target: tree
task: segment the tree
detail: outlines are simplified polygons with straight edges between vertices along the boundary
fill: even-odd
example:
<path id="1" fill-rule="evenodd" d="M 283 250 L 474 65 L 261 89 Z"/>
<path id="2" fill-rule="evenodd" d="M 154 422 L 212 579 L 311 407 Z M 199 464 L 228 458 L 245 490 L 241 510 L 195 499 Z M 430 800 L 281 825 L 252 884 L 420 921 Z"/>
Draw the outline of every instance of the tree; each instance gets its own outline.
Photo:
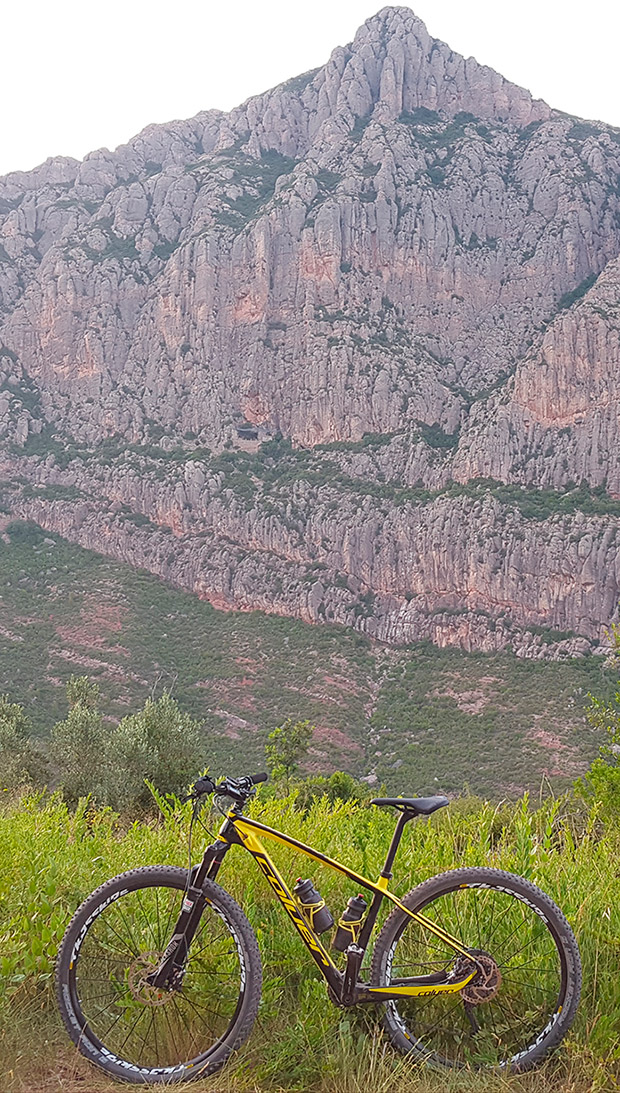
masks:
<path id="1" fill-rule="evenodd" d="M 87 676 L 76 676 L 72 675 L 66 685 L 66 691 L 69 708 L 70 710 L 80 702 L 86 708 L 92 710 L 98 709 L 99 704 L 100 690 L 99 685 L 89 680 Z"/>
<path id="2" fill-rule="evenodd" d="M 266 757 L 271 776 L 275 782 L 282 782 L 287 796 L 290 792 L 292 780 L 299 770 L 299 763 L 307 754 L 314 731 L 314 726 L 307 720 L 294 722 L 291 717 L 283 724 L 272 731 L 267 738 L 269 742 L 266 746 Z"/>
<path id="3" fill-rule="evenodd" d="M 358 782 L 350 775 L 340 771 L 336 771 L 330 776 L 317 775 L 306 778 L 300 783 L 294 807 L 303 811 L 308 810 L 314 802 L 325 796 L 332 806 L 336 802 L 352 801 L 358 803 L 366 802 L 369 798 L 368 787 Z"/>
<path id="4" fill-rule="evenodd" d="M 600 802 L 609 814 L 620 816 L 620 679 L 616 686 L 615 692 L 609 700 L 605 700 L 590 696 L 590 706 L 586 714 L 588 721 L 596 728 L 603 731 L 607 737 L 607 742 L 600 747 L 599 757 L 593 761 L 581 784 L 581 788 L 586 797 Z M 612 640 L 611 664 L 620 667 L 620 627 L 613 624 L 609 635 Z"/>
<path id="5" fill-rule="evenodd" d="M 33 783 L 40 783 L 45 780 L 46 768 L 44 758 L 31 743 L 32 725 L 22 706 L 17 703 L 11 702 L 8 695 L 0 695 L 0 788 L 5 789 L 13 789 Z"/>
<path id="6" fill-rule="evenodd" d="M 182 711 L 173 697 L 166 691 L 159 700 L 148 700 L 142 710 L 136 714 L 126 716 L 112 733 L 109 740 L 106 798 L 114 808 L 131 809 L 148 807 L 152 797 L 144 779 L 151 782 L 159 792 L 180 794 L 184 791 L 193 775 L 197 774 L 204 761 L 204 750 L 200 735 L 201 723 Z"/>
<path id="7" fill-rule="evenodd" d="M 66 720 L 54 724 L 51 735 L 51 753 L 56 765 L 59 784 L 67 800 L 73 804 L 81 797 L 91 794 L 100 800 L 105 799 L 105 790 L 107 759 L 107 745 L 110 733 L 103 724 L 102 716 L 98 708 L 99 688 L 85 677 L 71 676 L 66 688 L 69 710 Z"/>

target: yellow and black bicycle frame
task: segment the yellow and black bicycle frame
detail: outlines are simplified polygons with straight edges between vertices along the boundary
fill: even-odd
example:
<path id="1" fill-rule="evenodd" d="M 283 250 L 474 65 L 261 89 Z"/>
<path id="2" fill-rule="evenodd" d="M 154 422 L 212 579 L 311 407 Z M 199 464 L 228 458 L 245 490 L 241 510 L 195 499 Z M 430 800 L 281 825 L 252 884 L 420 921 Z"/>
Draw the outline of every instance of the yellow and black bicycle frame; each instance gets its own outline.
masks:
<path id="1" fill-rule="evenodd" d="M 234 845 L 240 845 L 250 852 L 300 935 L 310 954 L 327 982 L 334 1000 L 344 1006 L 367 1002 L 376 1002 L 405 997 L 416 997 L 460 992 L 477 974 L 476 957 L 457 939 L 420 913 L 409 910 L 388 888 L 392 865 L 404 827 L 413 814 L 402 812 L 396 828 L 383 869 L 376 883 L 297 840 L 244 815 L 233 806 L 224 822 L 215 843 L 207 849 L 202 863 L 193 870 L 193 891 L 198 892 L 205 877 L 214 879 L 228 850 Z M 260 841 L 261 836 L 299 851 L 315 861 L 334 869 L 374 895 L 357 942 L 347 949 L 347 964 L 344 972 L 337 968 L 323 944 L 304 916 L 299 905 Z M 467 975 L 444 972 L 423 976 L 396 979 L 388 986 L 373 986 L 357 981 L 362 961 L 383 899 L 387 899 L 455 952 L 455 960 L 460 956 L 467 958 Z"/>

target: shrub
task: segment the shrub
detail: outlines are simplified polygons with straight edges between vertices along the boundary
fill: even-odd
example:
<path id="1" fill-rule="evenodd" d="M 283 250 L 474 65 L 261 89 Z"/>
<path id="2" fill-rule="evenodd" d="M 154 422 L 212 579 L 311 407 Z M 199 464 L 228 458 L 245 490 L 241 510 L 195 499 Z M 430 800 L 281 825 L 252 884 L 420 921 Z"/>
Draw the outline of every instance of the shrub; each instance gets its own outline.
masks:
<path id="1" fill-rule="evenodd" d="M 165 692 L 159 700 L 148 699 L 141 712 L 124 717 L 110 736 L 105 789 L 105 798 L 114 808 L 126 810 L 147 807 L 151 801 L 151 792 L 145 782 L 147 778 L 160 793 L 181 794 L 203 765 L 203 750 L 200 739 L 201 723 L 182 711 L 173 697 Z"/>
<path id="2" fill-rule="evenodd" d="M 66 720 L 54 724 L 51 735 L 51 753 L 56 765 L 59 784 L 67 801 L 74 804 L 82 797 L 92 794 L 100 800 L 105 800 L 106 760 L 106 747 L 110 732 L 103 726 L 103 718 L 98 708 L 99 688 L 85 677 L 71 677 L 67 685 L 67 695 L 69 710 Z"/>
<path id="3" fill-rule="evenodd" d="M 588 800 L 599 802 L 602 813 L 615 819 L 620 818 L 620 679 L 614 693 L 609 699 L 605 700 L 590 696 L 590 706 L 586 713 L 587 719 L 592 726 L 603 731 L 607 737 L 607 742 L 601 746 L 599 755 L 593 762 L 584 778 L 576 786 Z M 612 657 L 616 664 L 620 665 L 620 626 L 612 625 L 611 634 L 613 644 Z"/>
<path id="4" fill-rule="evenodd" d="M 0 789 L 13 789 L 34 782 L 41 782 L 45 776 L 45 762 L 42 756 L 31 743 L 32 725 L 22 706 L 16 703 L 12 703 L 7 695 L 0 695 Z"/>
<path id="5" fill-rule="evenodd" d="M 325 797 L 331 806 L 340 801 L 349 801 L 356 804 L 366 803 L 369 796 L 367 788 L 358 782 L 350 775 L 340 771 L 336 771 L 329 778 L 321 775 L 310 777 L 300 783 L 295 801 L 295 807 L 302 810 L 307 811 L 316 800 Z"/>
<path id="6" fill-rule="evenodd" d="M 314 731 L 314 727 L 308 720 L 298 721 L 288 718 L 283 725 L 278 727 L 270 733 L 268 738 L 269 742 L 266 746 L 266 755 L 270 773 L 274 781 L 283 785 L 286 794 L 290 794 L 292 780 L 298 771 L 300 761 L 307 754 Z"/>

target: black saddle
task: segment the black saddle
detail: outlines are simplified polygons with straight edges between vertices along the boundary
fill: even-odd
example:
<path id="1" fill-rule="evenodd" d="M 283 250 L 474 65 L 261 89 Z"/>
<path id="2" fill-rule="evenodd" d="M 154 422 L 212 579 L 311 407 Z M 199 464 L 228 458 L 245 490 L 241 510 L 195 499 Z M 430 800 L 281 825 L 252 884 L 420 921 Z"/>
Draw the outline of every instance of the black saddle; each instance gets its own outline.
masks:
<path id="1" fill-rule="evenodd" d="M 372 799 L 370 803 L 379 806 L 393 806 L 404 812 L 409 812 L 413 814 L 429 815 L 436 810 L 449 804 L 449 799 L 441 795 L 436 796 L 409 798 L 398 797 L 396 798 L 380 798 Z"/>

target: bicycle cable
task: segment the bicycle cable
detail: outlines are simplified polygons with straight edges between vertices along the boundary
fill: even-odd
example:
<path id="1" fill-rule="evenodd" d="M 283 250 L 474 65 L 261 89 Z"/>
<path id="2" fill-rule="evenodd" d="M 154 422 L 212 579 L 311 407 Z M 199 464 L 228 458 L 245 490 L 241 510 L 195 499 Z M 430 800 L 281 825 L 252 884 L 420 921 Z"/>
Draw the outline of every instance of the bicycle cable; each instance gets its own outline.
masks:
<path id="1" fill-rule="evenodd" d="M 188 836 L 188 864 L 187 879 L 184 892 L 184 897 L 187 896 L 191 882 L 193 866 L 192 865 L 192 852 L 193 832 L 195 823 L 198 822 L 202 828 L 214 840 L 217 836 L 204 824 L 200 818 L 200 812 L 204 802 L 200 798 L 196 798 L 193 802 L 192 815 L 190 821 Z"/>

